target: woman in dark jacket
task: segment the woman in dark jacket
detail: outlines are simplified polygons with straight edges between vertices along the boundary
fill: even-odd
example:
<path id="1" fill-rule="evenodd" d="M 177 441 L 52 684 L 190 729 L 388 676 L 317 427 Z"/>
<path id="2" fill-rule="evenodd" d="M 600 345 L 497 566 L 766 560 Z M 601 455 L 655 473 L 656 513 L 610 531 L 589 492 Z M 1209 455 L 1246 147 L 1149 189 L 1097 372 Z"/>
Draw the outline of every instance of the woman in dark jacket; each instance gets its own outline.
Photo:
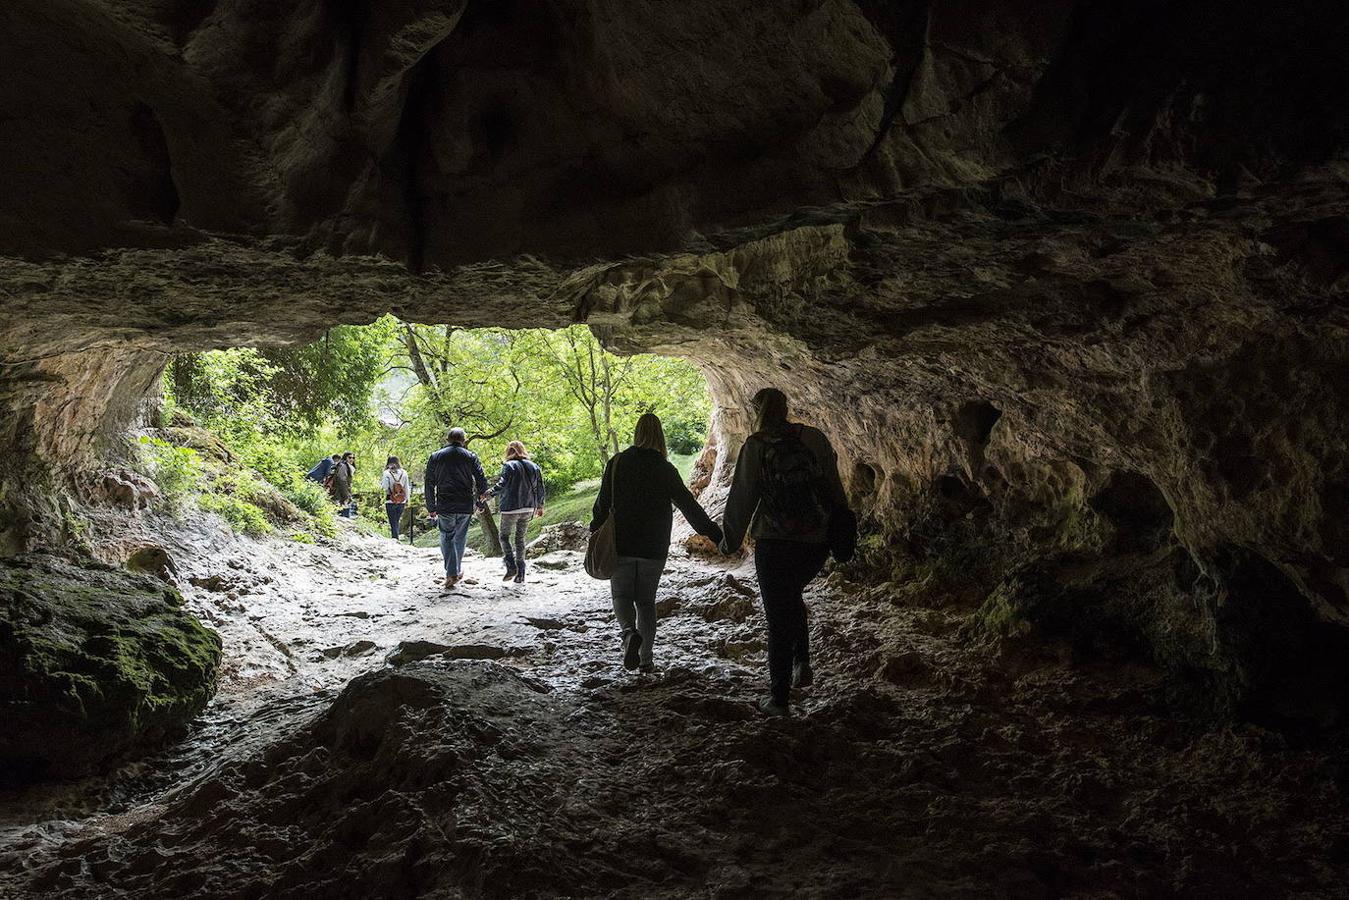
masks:
<path id="1" fill-rule="evenodd" d="M 508 443 L 501 472 L 494 486 L 489 489 L 486 496 L 498 498 L 501 517 L 499 532 L 506 570 L 504 580 L 523 584 L 526 579 L 525 539 L 530 519 L 544 515 L 546 490 L 541 469 L 531 459 L 523 443 L 517 439 Z"/>
<path id="2" fill-rule="evenodd" d="M 742 445 L 723 517 L 725 536 L 719 549 L 726 554 L 738 552 L 747 530 L 755 542 L 755 565 L 768 631 L 770 696 L 760 699 L 759 708 L 768 715 L 787 715 L 791 686 L 806 687 L 812 682 L 804 588 L 820 572 L 828 556 L 828 524 L 832 513 L 847 506 L 847 498 L 838 473 L 836 454 L 826 436 L 816 428 L 789 422 L 787 397 L 777 388 L 764 388 L 753 397 L 751 404 L 756 431 Z"/>
<path id="3" fill-rule="evenodd" d="M 613 605 L 622 635 L 625 668 L 653 672 L 652 652 L 656 628 L 655 596 L 669 549 L 673 517 L 671 503 L 678 507 L 693 528 L 716 543 L 722 539 L 721 529 L 713 523 L 689 491 L 677 469 L 668 461 L 662 424 L 656 415 L 648 413 L 639 417 L 632 446 L 611 459 L 605 470 L 590 527 L 593 532 L 604 523 L 613 507 L 617 566 L 610 581 Z"/>

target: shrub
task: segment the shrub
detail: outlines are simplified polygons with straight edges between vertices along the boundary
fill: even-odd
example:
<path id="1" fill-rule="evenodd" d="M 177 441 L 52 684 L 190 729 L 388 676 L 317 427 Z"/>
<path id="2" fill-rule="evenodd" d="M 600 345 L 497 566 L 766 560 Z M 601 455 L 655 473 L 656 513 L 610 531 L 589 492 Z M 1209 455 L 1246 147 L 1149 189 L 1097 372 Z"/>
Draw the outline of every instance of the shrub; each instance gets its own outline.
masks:
<path id="1" fill-rule="evenodd" d="M 327 494 L 320 485 L 302 477 L 294 477 L 289 480 L 277 484 L 279 492 L 301 510 L 311 515 L 331 516 L 332 504 Z"/>
<path id="2" fill-rule="evenodd" d="M 233 530 L 256 536 L 272 533 L 272 527 L 261 509 L 235 495 L 211 493 L 201 495 L 198 501 L 199 506 L 204 510 L 216 513 L 226 520 Z"/>
<path id="3" fill-rule="evenodd" d="M 181 509 L 185 501 L 195 493 L 201 476 L 202 468 L 199 454 L 191 448 L 179 447 L 161 439 L 144 436 L 138 440 L 142 458 L 146 465 L 147 473 L 156 483 L 165 504 L 175 510 Z"/>
<path id="4" fill-rule="evenodd" d="M 664 422 L 668 453 L 675 455 L 686 456 L 699 452 L 704 446 L 706 439 L 706 420 L 687 416 L 672 416 Z"/>
<path id="5" fill-rule="evenodd" d="M 333 509 L 329 508 L 314 515 L 311 522 L 311 529 L 317 536 L 330 539 L 337 537 L 338 529 Z"/>

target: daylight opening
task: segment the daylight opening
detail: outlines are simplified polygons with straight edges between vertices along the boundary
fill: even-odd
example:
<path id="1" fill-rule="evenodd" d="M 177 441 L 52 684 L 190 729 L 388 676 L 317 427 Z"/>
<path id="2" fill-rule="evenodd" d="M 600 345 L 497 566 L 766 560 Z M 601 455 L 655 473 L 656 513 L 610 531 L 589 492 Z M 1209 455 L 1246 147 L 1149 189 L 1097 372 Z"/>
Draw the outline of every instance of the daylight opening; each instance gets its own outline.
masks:
<path id="1" fill-rule="evenodd" d="M 368 326 L 336 326 L 314 343 L 280 348 L 238 348 L 179 355 L 166 368 L 159 425 L 140 438 L 143 459 L 171 506 L 193 506 L 221 515 L 238 533 L 282 535 L 307 544 L 334 536 L 344 518 L 359 530 L 432 548 L 440 538 L 423 502 L 426 463 L 453 426 L 465 430 L 468 447 L 481 459 L 489 485 L 498 481 L 508 443 L 519 440 L 542 472 L 548 499 L 542 515 L 529 522 L 530 541 L 549 526 L 588 521 L 607 459 L 631 443 L 634 423 L 645 412 L 661 418 L 671 459 L 687 482 L 706 440 L 711 406 L 707 383 L 697 366 L 680 359 L 644 354 L 621 356 L 606 351 L 585 325 L 558 330 L 465 329 L 453 326 L 409 324 L 387 316 Z M 501 554 L 495 518 L 499 502 L 494 498 L 480 508 L 469 530 L 468 546 L 489 557 Z M 408 475 L 409 497 L 383 477 L 393 456 Z M 327 461 L 353 453 L 349 490 Z M 400 510 L 387 505 L 395 494 L 405 501 Z"/>

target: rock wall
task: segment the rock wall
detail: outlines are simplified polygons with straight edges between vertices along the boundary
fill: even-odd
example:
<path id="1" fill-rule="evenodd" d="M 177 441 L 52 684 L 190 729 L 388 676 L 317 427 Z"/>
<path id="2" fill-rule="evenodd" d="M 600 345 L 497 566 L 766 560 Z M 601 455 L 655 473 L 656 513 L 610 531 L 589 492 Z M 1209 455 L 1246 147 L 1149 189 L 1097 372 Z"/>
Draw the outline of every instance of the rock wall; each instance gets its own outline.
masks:
<path id="1" fill-rule="evenodd" d="M 4 474 L 5 553 L 33 547 L 45 515 L 28 484 L 69 484 L 106 454 L 135 415 L 167 352 L 235 344 L 290 342 L 389 311 L 413 320 L 546 326 L 589 321 L 614 348 L 680 354 L 703 364 L 716 398 L 717 455 L 709 477 L 722 484 L 747 426 L 742 401 L 762 384 L 782 384 L 804 416 L 835 434 L 846 479 L 871 528 L 870 565 L 952 576 L 986 606 L 989 633 L 1069 626 L 1083 617 L 1052 614 L 1071 595 L 1112 615 L 1097 628 L 1115 631 L 1179 672 L 1217 673 L 1231 704 L 1286 675 L 1248 635 L 1267 621 L 1303 622 L 1273 656 L 1288 659 L 1349 623 L 1344 404 L 1349 190 L 1346 20 L 1306 1 L 1268 10 L 1197 3 L 816 0 L 666 3 L 607 0 L 410 0 L 388 3 L 16 0 L 0 11 L 0 123 L 9 190 L 0 195 L 0 441 L 21 463 Z"/>

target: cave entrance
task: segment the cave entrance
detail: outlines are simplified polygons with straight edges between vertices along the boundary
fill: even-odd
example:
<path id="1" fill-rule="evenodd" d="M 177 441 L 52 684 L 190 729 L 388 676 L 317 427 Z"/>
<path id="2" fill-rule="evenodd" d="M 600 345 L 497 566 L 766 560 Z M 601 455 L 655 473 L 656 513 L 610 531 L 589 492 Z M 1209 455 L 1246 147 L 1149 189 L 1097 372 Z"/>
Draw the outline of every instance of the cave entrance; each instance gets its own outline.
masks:
<path id="1" fill-rule="evenodd" d="M 224 517 L 234 530 L 256 535 L 275 533 L 304 543 L 334 535 L 343 518 L 364 531 L 393 537 L 381 481 L 387 459 L 397 457 L 410 476 L 412 494 L 398 523 L 401 539 L 426 547 L 438 546 L 439 535 L 422 509 L 425 463 L 451 426 L 465 429 L 469 448 L 481 457 L 489 482 L 496 481 L 508 442 L 520 441 L 543 471 L 549 498 L 544 515 L 530 523 L 530 541 L 548 527 L 588 521 L 606 460 L 629 443 L 637 416 L 653 411 L 663 422 L 670 458 L 688 481 L 706 444 L 712 407 L 707 381 L 699 367 L 679 358 L 647 354 L 617 355 L 605 349 L 587 327 L 514 330 L 414 324 L 386 316 L 367 326 L 337 326 L 312 343 L 280 348 L 236 348 L 175 356 L 166 369 L 160 427 L 142 439 L 152 475 L 173 509 L 192 504 Z M 350 502 L 341 490 L 325 492 L 323 460 L 349 452 L 356 457 Z M 501 554 L 494 515 L 483 510 L 469 531 L 469 546 L 487 557 Z M 561 545 L 574 545 L 579 535 L 574 527 Z"/>

